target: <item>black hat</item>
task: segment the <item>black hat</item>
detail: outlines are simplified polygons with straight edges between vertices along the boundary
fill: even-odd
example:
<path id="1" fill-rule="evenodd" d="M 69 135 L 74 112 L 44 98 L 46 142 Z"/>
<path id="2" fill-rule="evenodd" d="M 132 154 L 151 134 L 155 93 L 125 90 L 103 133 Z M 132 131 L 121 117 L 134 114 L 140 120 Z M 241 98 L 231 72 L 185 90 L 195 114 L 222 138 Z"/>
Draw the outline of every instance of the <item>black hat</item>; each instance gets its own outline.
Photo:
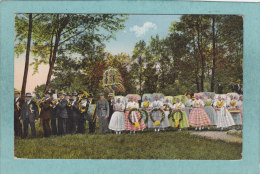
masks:
<path id="1" fill-rule="evenodd" d="M 93 98 L 93 94 L 91 94 L 87 97 L 89 98 Z"/>
<path id="2" fill-rule="evenodd" d="M 83 94 L 83 92 L 82 91 L 78 91 L 78 95 Z"/>
<path id="3" fill-rule="evenodd" d="M 70 94 L 68 93 L 66 93 L 65 96 L 70 96 Z"/>
<path id="4" fill-rule="evenodd" d="M 26 93 L 25 97 L 32 97 L 32 94 L 30 93 Z"/>
<path id="5" fill-rule="evenodd" d="M 72 96 L 77 96 L 77 93 L 72 93 Z"/>

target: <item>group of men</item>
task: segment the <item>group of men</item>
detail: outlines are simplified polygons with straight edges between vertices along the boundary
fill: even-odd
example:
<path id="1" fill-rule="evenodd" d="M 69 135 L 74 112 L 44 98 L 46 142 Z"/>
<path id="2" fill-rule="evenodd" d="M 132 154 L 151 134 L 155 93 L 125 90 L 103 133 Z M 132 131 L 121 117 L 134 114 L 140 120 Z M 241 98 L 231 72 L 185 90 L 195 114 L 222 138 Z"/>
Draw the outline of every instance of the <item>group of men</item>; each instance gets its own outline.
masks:
<path id="1" fill-rule="evenodd" d="M 113 112 L 113 107 L 112 96 L 110 93 L 108 102 L 104 97 L 104 94 L 100 94 L 100 99 L 95 105 L 93 99 L 93 95 L 91 94 L 87 96 L 81 92 L 77 93 L 72 93 L 72 95 L 61 93 L 53 93 L 49 91 L 45 93 L 43 99 L 33 100 L 31 93 L 25 93 L 25 100 L 22 100 L 20 96 L 20 92 L 16 90 L 15 92 L 14 107 L 14 122 L 15 136 L 19 136 L 24 138 L 28 138 L 28 130 L 29 124 L 31 129 L 31 136 L 36 138 L 36 133 L 35 124 L 39 117 L 40 121 L 40 125 L 43 129 L 43 136 L 48 137 L 52 135 L 56 135 L 77 134 L 75 133 L 85 134 L 86 120 L 88 120 L 89 126 L 89 133 L 91 134 L 95 132 L 96 118 L 100 119 L 99 120 L 99 125 L 100 133 L 108 133 L 108 126 L 111 116 Z M 88 112 L 89 108 L 92 105 L 96 107 L 92 108 L 92 113 Z"/>

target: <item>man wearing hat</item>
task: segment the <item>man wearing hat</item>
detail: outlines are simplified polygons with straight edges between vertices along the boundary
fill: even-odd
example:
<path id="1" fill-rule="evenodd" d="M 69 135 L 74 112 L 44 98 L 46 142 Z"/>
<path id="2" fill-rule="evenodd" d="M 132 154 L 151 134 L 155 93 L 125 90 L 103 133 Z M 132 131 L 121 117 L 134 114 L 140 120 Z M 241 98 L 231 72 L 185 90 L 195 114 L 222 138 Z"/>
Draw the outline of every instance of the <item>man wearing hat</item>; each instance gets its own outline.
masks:
<path id="1" fill-rule="evenodd" d="M 81 99 L 80 103 L 78 104 L 79 114 L 77 121 L 77 133 L 84 134 L 85 132 L 86 121 L 86 117 L 88 109 L 88 105 L 89 107 L 88 103 L 86 95 L 85 97 L 84 95 Z"/>
<path id="2" fill-rule="evenodd" d="M 96 107 L 94 105 L 93 96 L 91 93 L 88 97 L 88 102 L 87 100 L 88 104 L 87 102 L 88 108 L 87 106 L 88 110 L 87 117 L 88 118 L 89 126 L 89 133 L 91 134 L 95 133 L 96 117 L 95 113 L 96 111 Z"/>
<path id="3" fill-rule="evenodd" d="M 57 107 L 58 101 L 59 103 L 57 91 L 55 91 L 55 92 L 52 96 L 52 103 L 50 111 L 51 113 L 51 129 L 52 135 L 57 135 Z"/>
<path id="4" fill-rule="evenodd" d="M 114 111 L 113 110 L 114 102 L 113 95 L 114 97 L 113 93 L 109 93 L 108 96 L 109 100 L 108 98 L 109 108 L 109 112 L 108 125 L 110 121 L 113 113 Z"/>
<path id="5" fill-rule="evenodd" d="M 26 99 L 24 103 L 22 104 L 21 113 L 21 118 L 23 122 L 24 132 L 23 138 L 27 138 L 28 134 L 28 126 L 30 123 L 31 133 L 32 137 L 34 138 L 36 135 L 35 123 L 38 119 L 38 117 L 39 113 L 38 108 L 35 102 L 31 100 L 32 96 L 31 93 L 26 93 L 25 98 Z"/>
<path id="6" fill-rule="evenodd" d="M 67 132 L 67 118 L 68 120 L 67 106 L 69 99 L 69 94 L 66 94 L 66 96 L 63 94 L 62 93 L 60 97 L 60 101 L 57 105 L 58 113 L 58 135 L 60 135 L 61 136 L 66 134 Z"/>
<path id="7" fill-rule="evenodd" d="M 75 134 L 77 129 L 78 129 L 79 125 L 78 127 L 78 123 L 80 115 L 80 114 L 78 109 L 79 105 L 77 101 L 77 95 L 76 93 L 72 93 L 71 105 L 69 117 L 68 122 L 70 128 L 70 132 L 71 134 Z"/>
<path id="8" fill-rule="evenodd" d="M 44 137 L 49 137 L 51 134 L 50 124 L 51 112 L 51 106 L 52 102 L 51 99 L 50 95 L 51 97 L 51 92 L 49 91 L 45 93 L 45 98 L 40 104 L 41 112 L 39 118 L 40 116 L 42 127 L 43 125 Z"/>
<path id="9" fill-rule="evenodd" d="M 20 97 L 20 91 L 16 90 L 14 92 L 14 128 L 15 136 L 20 136 L 21 138 L 22 134 L 22 125 L 20 119 L 21 109 L 22 105 L 22 101 Z"/>
<path id="10" fill-rule="evenodd" d="M 104 95 L 102 92 L 100 95 L 100 99 L 97 103 L 96 110 L 96 114 L 99 121 L 99 132 L 100 134 L 107 133 L 108 129 L 108 125 L 109 111 L 109 104 L 107 100 L 105 100 Z"/>

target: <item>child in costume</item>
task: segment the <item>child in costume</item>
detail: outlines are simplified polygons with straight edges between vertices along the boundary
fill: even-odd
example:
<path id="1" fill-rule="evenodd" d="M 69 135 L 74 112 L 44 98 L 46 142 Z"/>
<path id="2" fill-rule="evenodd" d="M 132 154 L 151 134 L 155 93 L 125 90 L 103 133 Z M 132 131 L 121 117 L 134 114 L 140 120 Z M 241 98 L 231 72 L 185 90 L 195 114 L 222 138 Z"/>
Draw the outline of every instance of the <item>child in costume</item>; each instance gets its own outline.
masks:
<path id="1" fill-rule="evenodd" d="M 185 104 L 185 110 L 187 117 L 188 119 L 189 117 L 189 115 L 191 111 L 194 104 L 194 103 L 191 98 L 191 95 L 189 94 L 186 95 L 187 100 Z"/>
<path id="2" fill-rule="evenodd" d="M 204 104 L 202 100 L 199 98 L 201 97 L 200 94 L 196 93 L 197 94 L 194 94 L 195 99 L 194 103 L 194 107 L 190 113 L 189 118 L 189 124 L 191 127 L 195 127 L 195 130 L 199 129 L 200 130 L 207 126 L 209 130 L 209 126 L 211 125 L 211 122 L 209 118 L 203 108 Z"/>
<path id="3" fill-rule="evenodd" d="M 116 132 L 116 134 L 121 134 L 121 131 L 125 130 L 125 116 L 124 112 L 125 106 L 123 99 L 124 101 L 124 97 L 120 96 L 116 96 L 114 100 L 115 100 L 115 104 L 113 106 L 114 113 L 112 114 L 111 119 L 109 125 L 109 129 L 110 129 Z"/>
<path id="4" fill-rule="evenodd" d="M 165 117 L 169 118 L 170 115 L 173 108 L 173 103 L 172 105 L 173 101 L 173 97 L 171 96 L 167 96 L 166 98 L 165 96 L 163 107 L 164 105 L 164 109 Z M 169 122 L 170 124 L 170 121 Z"/>
<path id="5" fill-rule="evenodd" d="M 162 129 L 164 130 L 167 127 L 169 127 L 169 122 L 167 117 L 165 117 L 163 109 L 163 103 L 160 99 L 159 101 L 159 95 L 161 100 L 162 98 L 163 100 L 163 95 L 161 94 L 154 94 L 154 100 L 151 104 L 152 109 L 153 109 L 150 114 L 150 116 L 148 122 L 148 127 L 151 128 L 152 128 L 156 131 L 154 132 L 159 132 L 161 128 Z"/>
<path id="6" fill-rule="evenodd" d="M 129 130 L 130 132 L 130 134 L 135 134 L 136 131 L 139 131 L 145 129 L 146 126 L 145 125 L 143 120 L 141 119 L 140 121 L 141 116 L 140 112 L 136 111 L 132 111 L 130 115 L 130 111 L 133 109 L 139 109 L 138 99 L 139 100 L 140 100 L 140 96 L 132 94 L 130 94 L 125 97 L 127 98 L 129 102 L 127 103 L 125 115 L 125 130 Z M 130 118 L 131 122 L 129 120 Z"/>
<path id="7" fill-rule="evenodd" d="M 227 104 L 226 106 L 225 97 L 226 99 L 225 95 L 216 95 L 217 101 L 214 102 L 214 106 L 216 111 L 217 117 L 217 128 L 221 128 L 219 129 L 223 130 L 223 128 L 227 128 L 232 126 L 235 125 L 234 121 L 231 115 L 227 109 Z"/>
<path id="8" fill-rule="evenodd" d="M 211 97 L 212 96 L 213 98 L 213 94 L 209 93 L 204 93 L 205 95 L 204 105 L 204 109 L 210 120 L 211 121 L 211 125 L 214 125 L 215 126 L 217 121 L 217 117 L 215 109 L 211 106 L 213 106 L 213 101 Z"/>
<path id="9" fill-rule="evenodd" d="M 142 100 L 143 100 L 141 104 L 141 107 L 144 113 L 145 111 L 147 115 L 145 116 L 150 117 L 149 116 L 151 109 L 150 104 L 151 106 L 151 94 L 145 94 L 142 96 Z M 147 120 L 147 122 L 145 122 L 146 127 L 148 127 L 148 118 L 142 118 L 144 119 L 142 120 Z M 143 115 L 144 117 L 145 115 L 145 114 Z"/>
<path id="10" fill-rule="evenodd" d="M 171 126 L 174 127 L 180 128 L 179 129 L 179 131 L 184 128 L 188 128 L 189 126 L 188 120 L 185 110 L 185 105 L 182 103 L 180 98 L 176 98 L 176 102 L 173 106 L 173 109 L 175 113 L 174 113 L 173 117 L 175 121 L 173 122 L 172 122 Z M 181 112 L 178 112 L 179 111 Z"/>

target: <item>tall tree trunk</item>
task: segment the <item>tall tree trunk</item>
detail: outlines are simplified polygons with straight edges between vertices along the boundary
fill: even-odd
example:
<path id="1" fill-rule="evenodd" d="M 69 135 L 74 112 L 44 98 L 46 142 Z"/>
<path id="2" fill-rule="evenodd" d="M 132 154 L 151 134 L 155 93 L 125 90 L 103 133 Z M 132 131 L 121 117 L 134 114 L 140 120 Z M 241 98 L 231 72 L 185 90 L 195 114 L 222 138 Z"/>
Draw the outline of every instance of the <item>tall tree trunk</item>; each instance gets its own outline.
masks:
<path id="1" fill-rule="evenodd" d="M 199 31 L 200 25 L 201 24 L 197 24 L 197 35 L 198 39 L 197 37 L 198 45 L 198 49 L 200 54 L 201 60 L 201 85 L 200 83 L 201 87 L 201 91 L 204 91 L 204 81 L 205 75 L 204 77 L 205 71 L 205 58 L 202 52 L 202 36 L 200 34 L 200 29 Z"/>
<path id="2" fill-rule="evenodd" d="M 29 17 L 29 22 L 28 37 L 27 42 L 26 55 L 25 66 L 24 71 L 23 82 L 22 86 L 21 95 L 22 100 L 26 99 L 25 98 L 26 85 L 27 81 L 28 72 L 29 64 L 30 48 L 31 42 L 32 24 L 32 15 L 30 12 Z"/>
<path id="3" fill-rule="evenodd" d="M 198 75 L 199 73 L 199 61 L 197 57 L 196 48 L 195 41 L 195 37 L 193 34 L 193 39 L 194 37 L 193 42 L 194 56 L 194 57 L 196 61 L 195 76 L 196 84 L 197 88 L 197 92 L 200 92 L 200 87 Z"/>
<path id="4" fill-rule="evenodd" d="M 46 83 L 45 90 L 43 91 L 47 92 L 50 88 L 50 86 L 51 78 L 52 74 L 56 59 L 58 49 L 60 40 L 61 34 L 63 30 L 66 26 L 68 24 L 70 15 L 69 14 L 64 18 L 59 26 L 60 27 L 56 30 L 55 39 L 54 47 L 53 49 L 51 57 L 50 55 L 49 64 L 49 69 L 47 78 Z M 57 14 L 57 19 L 59 19 L 59 14 Z"/>
<path id="5" fill-rule="evenodd" d="M 58 50 L 58 46 L 59 44 L 61 31 L 58 31 L 58 32 L 55 37 L 55 43 L 54 48 L 52 54 L 52 56 L 49 62 L 49 69 L 47 79 L 45 88 L 45 92 L 47 92 L 50 88 L 51 77 L 55 63 L 56 59 L 57 52 Z"/>
<path id="6" fill-rule="evenodd" d="M 212 20 L 212 36 L 213 52 L 213 62 L 212 71 L 211 86 L 211 92 L 214 92 L 215 88 L 215 76 L 216 60 L 216 47 L 215 49 L 216 45 L 215 30 L 215 18 L 213 15 Z"/>

